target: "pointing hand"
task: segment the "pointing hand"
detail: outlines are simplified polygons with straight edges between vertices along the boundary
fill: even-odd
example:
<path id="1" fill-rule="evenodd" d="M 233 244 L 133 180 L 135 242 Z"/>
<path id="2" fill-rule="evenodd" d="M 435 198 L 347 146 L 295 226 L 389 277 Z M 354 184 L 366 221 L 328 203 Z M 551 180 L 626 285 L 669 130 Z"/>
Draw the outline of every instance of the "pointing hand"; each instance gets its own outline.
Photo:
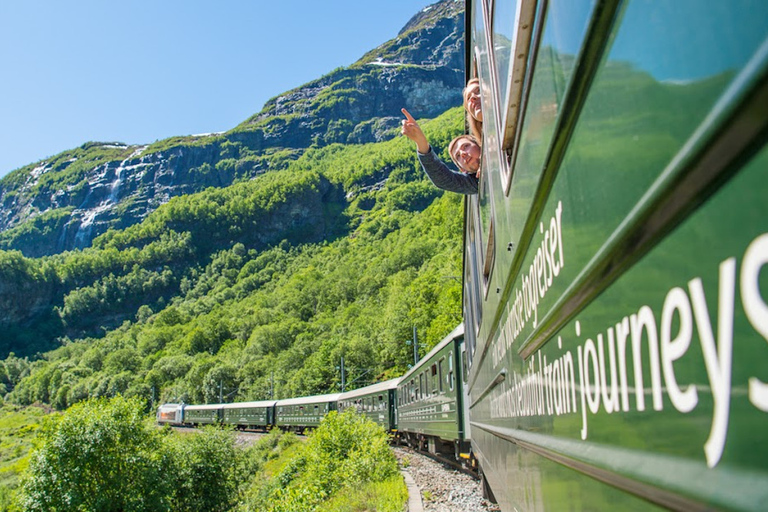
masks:
<path id="1" fill-rule="evenodd" d="M 429 152 L 429 144 L 424 134 L 416 121 L 410 113 L 404 108 L 400 109 L 406 118 L 402 121 L 402 126 L 401 133 L 416 143 L 417 149 L 420 153 L 425 154 Z"/>

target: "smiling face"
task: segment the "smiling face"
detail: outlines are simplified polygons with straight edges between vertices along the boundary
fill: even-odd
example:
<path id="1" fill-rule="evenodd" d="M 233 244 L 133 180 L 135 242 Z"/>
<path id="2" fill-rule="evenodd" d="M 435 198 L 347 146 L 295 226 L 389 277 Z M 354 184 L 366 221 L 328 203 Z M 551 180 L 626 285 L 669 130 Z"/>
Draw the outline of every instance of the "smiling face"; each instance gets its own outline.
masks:
<path id="1" fill-rule="evenodd" d="M 481 151 L 480 147 L 474 139 L 468 136 L 463 136 L 456 138 L 449 150 L 450 154 L 453 160 L 462 172 L 473 174 L 477 173 L 480 167 L 480 163 Z"/>
<path id="2" fill-rule="evenodd" d="M 483 118 L 479 83 L 473 80 L 467 86 L 464 91 L 464 105 L 467 112 L 475 119 L 482 122 Z"/>

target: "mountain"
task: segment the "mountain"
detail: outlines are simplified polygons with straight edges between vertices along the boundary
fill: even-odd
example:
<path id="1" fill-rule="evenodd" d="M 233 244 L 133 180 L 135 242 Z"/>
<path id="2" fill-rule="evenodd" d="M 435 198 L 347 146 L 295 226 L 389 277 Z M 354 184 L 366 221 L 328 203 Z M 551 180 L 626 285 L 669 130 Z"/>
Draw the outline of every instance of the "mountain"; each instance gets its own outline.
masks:
<path id="1" fill-rule="evenodd" d="M 226 133 L 197 136 L 176 137 L 145 145 L 131 146 L 115 142 L 103 143 L 91 142 L 12 172 L 0 181 L 0 249 L 21 251 L 27 257 L 38 257 L 91 246 L 94 239 L 111 228 L 119 230 L 137 224 L 172 198 L 202 191 L 210 187 L 226 187 L 237 181 L 250 180 L 269 171 L 281 170 L 309 149 L 336 144 L 362 144 L 388 140 L 396 135 L 402 106 L 421 117 L 432 118 L 461 103 L 463 76 L 463 2 L 443 0 L 416 14 L 394 39 L 369 52 L 351 67 L 334 70 L 325 76 L 268 101 L 261 111 Z"/>
<path id="2" fill-rule="evenodd" d="M 303 275 L 299 262 L 337 273 L 325 259 L 331 253 L 339 266 L 353 260 L 356 268 L 344 268 L 343 277 L 327 284 L 331 310 L 362 300 L 394 300 L 404 272 L 415 283 L 414 269 L 431 264 L 447 275 L 459 275 L 460 229 L 448 205 L 458 209 L 458 198 L 439 199 L 443 194 L 429 183 L 418 166 L 411 142 L 398 135 L 399 108 L 437 117 L 422 127 L 439 149 L 464 128 L 461 104 L 463 3 L 444 0 L 415 15 L 395 39 L 366 54 L 350 68 L 341 69 L 269 101 L 261 112 L 224 134 L 173 138 L 138 147 L 117 143 L 89 143 L 13 172 L 0 183 L 0 358 L 12 352 L 21 357 L 52 358 L 52 349 L 78 352 L 98 341 L 100 354 L 137 345 L 136 333 L 122 330 L 131 325 L 145 333 L 168 321 L 179 338 L 170 345 L 193 358 L 202 351 L 213 356 L 229 340 L 247 341 L 254 329 L 232 326 L 251 315 L 240 310 L 240 301 L 254 300 L 252 296 L 293 296 L 280 286 L 295 286 L 293 274 Z M 410 333 L 415 323 L 427 330 L 434 321 L 451 326 L 460 320 L 454 291 L 444 306 L 453 313 L 397 322 L 381 314 L 392 341 Z M 280 305 L 271 318 L 298 317 L 285 339 L 294 340 L 313 328 L 317 306 L 309 310 L 297 301 Z M 22 372 L 0 366 L 0 391 L 13 389 Z M 444 299 L 436 291 L 409 302 L 423 305 L 421 316 Z M 369 258 L 360 261 L 338 253 L 340 247 L 352 247 Z M 57 379 L 40 399 L 47 403 L 61 384 Z M 147 343 L 141 356 L 156 357 L 147 346 L 162 350 L 166 343 Z M 421 215 L 433 208 L 441 213 L 428 213 L 430 229 L 419 227 Z M 210 313 L 218 326 L 229 316 L 223 327 L 200 327 Z M 395 243 L 405 228 L 421 234 Z M 448 291 L 447 284 L 432 276 L 430 285 Z M 79 379 L 102 368 L 73 371 Z M 367 301 L 358 311 L 379 307 Z M 343 294 L 335 289 L 339 280 L 345 282 Z M 287 349 L 294 341 L 276 345 Z M 435 327 L 436 340 L 444 333 Z"/>

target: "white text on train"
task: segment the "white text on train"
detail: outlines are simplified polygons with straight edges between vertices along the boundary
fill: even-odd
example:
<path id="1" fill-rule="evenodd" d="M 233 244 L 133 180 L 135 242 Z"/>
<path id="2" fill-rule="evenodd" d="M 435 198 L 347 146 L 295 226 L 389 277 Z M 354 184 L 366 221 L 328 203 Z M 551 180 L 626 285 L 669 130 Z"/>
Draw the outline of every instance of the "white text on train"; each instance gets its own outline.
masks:
<path id="1" fill-rule="evenodd" d="M 659 315 L 647 304 L 576 346 L 576 358 L 570 349 L 550 363 L 540 350 L 529 361 L 522 373 L 515 372 L 491 392 L 490 413 L 492 418 L 505 418 L 535 416 L 556 416 L 581 412 L 581 438 L 587 440 L 589 417 L 597 414 L 646 410 L 646 396 L 650 396 L 652 411 L 661 411 L 665 408 L 664 391 L 673 408 L 684 415 L 693 411 L 699 403 L 699 393 L 711 396 L 712 419 L 709 434 L 703 448 L 707 466 L 714 467 L 721 460 L 728 432 L 731 394 L 734 386 L 748 389 L 749 402 L 760 411 L 768 412 L 768 384 L 753 376 L 745 382 L 732 383 L 734 313 L 738 290 L 746 318 L 755 331 L 768 342 L 768 305 L 759 288 L 760 271 L 768 264 L 768 232 L 754 239 L 747 248 L 740 262 L 734 257 L 722 261 L 718 269 L 718 286 L 705 289 L 701 277 L 692 278 L 685 287 L 674 287 L 667 292 Z M 688 353 L 694 338 L 694 328 L 697 335 L 709 384 L 679 381 L 674 364 Z M 708 308 L 706 299 L 714 294 L 717 298 L 716 311 Z M 581 338 L 581 322 L 574 323 L 576 338 Z M 564 338 L 557 336 L 558 347 L 562 349 Z M 644 382 L 644 376 L 650 373 L 650 383 Z"/>

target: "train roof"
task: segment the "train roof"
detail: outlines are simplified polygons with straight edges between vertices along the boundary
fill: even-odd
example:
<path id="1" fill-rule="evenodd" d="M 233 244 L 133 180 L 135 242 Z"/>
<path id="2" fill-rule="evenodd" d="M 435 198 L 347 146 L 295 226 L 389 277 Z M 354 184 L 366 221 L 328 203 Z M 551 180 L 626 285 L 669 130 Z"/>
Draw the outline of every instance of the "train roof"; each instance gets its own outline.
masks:
<path id="1" fill-rule="evenodd" d="M 205 404 L 201 405 L 186 405 L 185 408 L 187 410 L 205 410 L 218 409 L 222 408 L 222 407 L 227 404 Z"/>
<path id="2" fill-rule="evenodd" d="M 334 394 L 317 395 L 311 396 L 278 400 L 275 405 L 277 406 L 309 404 L 315 403 L 336 402 L 341 394 L 342 393 L 336 393 Z"/>
<path id="3" fill-rule="evenodd" d="M 343 393 L 339 396 L 339 400 L 343 400 L 380 392 L 396 388 L 400 378 L 396 378 L 368 386 Z"/>
<path id="4" fill-rule="evenodd" d="M 177 409 L 181 408 L 184 404 L 174 403 L 167 403 L 159 406 L 158 409 L 161 410 L 173 409 Z"/>
<path id="5" fill-rule="evenodd" d="M 418 372 L 429 359 L 456 338 L 464 335 L 464 324 L 462 322 L 442 340 L 427 354 L 421 358 L 419 362 L 400 378 L 400 382 L 404 381 L 412 374 Z"/>
<path id="6" fill-rule="evenodd" d="M 237 408 L 263 407 L 270 407 L 274 406 L 277 401 L 275 400 L 265 400 L 261 401 L 239 402 L 223 404 L 222 408 L 226 409 Z"/>

